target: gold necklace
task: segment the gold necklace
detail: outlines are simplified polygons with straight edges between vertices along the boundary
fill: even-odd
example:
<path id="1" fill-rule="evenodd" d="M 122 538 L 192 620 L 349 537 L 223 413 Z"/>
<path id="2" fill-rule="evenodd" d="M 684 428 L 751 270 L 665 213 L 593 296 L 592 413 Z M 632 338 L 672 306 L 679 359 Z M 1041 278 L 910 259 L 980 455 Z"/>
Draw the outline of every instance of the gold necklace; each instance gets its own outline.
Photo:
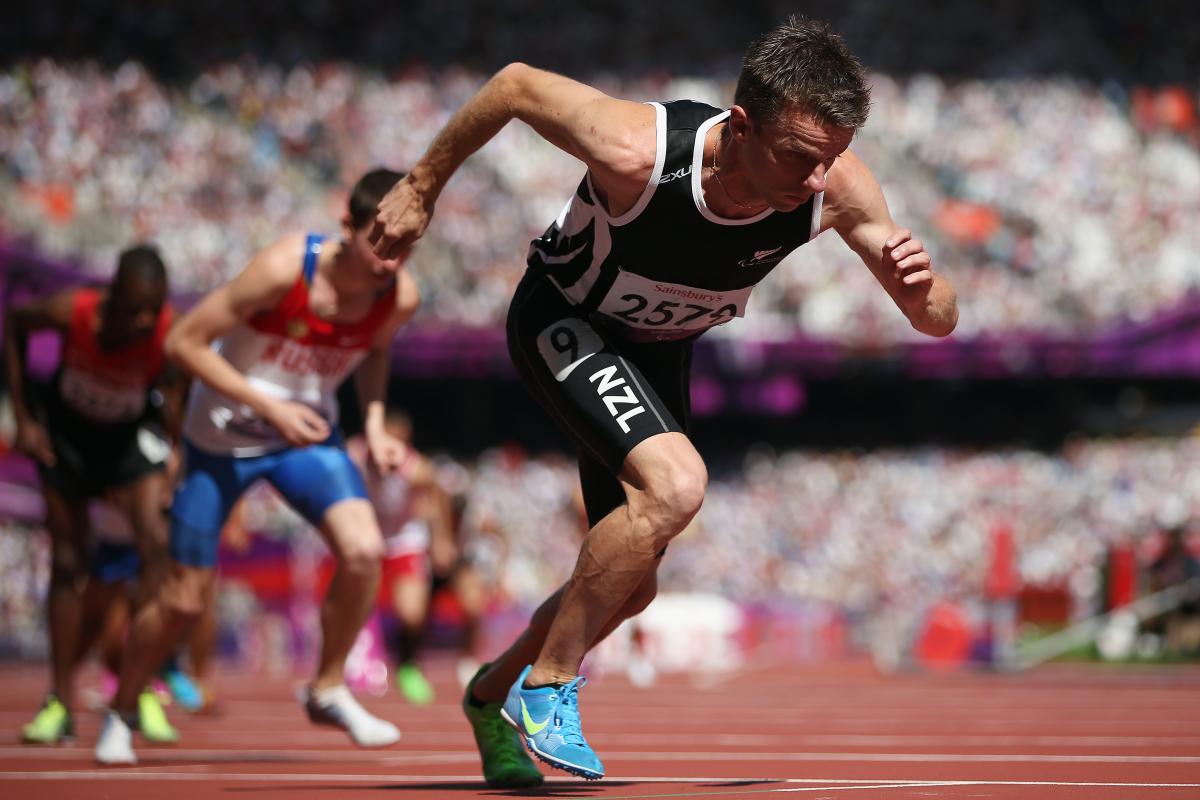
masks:
<path id="1" fill-rule="evenodd" d="M 718 161 L 718 154 L 723 138 L 723 131 L 714 149 L 712 168 L 714 177 L 729 200 L 739 207 L 745 210 L 753 210 L 753 207 L 745 205 L 736 200 L 730 193 L 720 177 Z"/>

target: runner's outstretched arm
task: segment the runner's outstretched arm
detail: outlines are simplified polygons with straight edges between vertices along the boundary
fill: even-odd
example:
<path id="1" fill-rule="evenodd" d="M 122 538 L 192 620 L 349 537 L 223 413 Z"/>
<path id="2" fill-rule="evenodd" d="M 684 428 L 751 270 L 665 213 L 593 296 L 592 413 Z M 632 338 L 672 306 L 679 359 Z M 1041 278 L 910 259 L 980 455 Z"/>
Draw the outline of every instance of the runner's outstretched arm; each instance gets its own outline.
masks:
<path id="1" fill-rule="evenodd" d="M 892 220 L 884 195 L 876 179 L 867 167 L 853 152 L 848 150 L 840 156 L 828 174 L 828 185 L 822 217 L 822 229 L 834 228 L 852 250 L 856 252 L 908 319 L 914 329 L 931 336 L 947 336 L 954 330 L 958 317 L 955 289 L 946 277 L 933 271 L 931 257 L 918 238 Z"/>
<path id="2" fill-rule="evenodd" d="M 391 472 L 401 465 L 408 452 L 407 445 L 386 432 L 386 390 L 390 368 L 391 344 L 397 330 L 414 315 L 419 305 L 419 292 L 415 281 L 405 268 L 401 267 L 396 275 L 395 305 L 389 317 L 376 333 L 370 352 L 354 374 L 355 386 L 362 408 L 368 455 L 382 472 Z"/>
<path id="3" fill-rule="evenodd" d="M 6 372 L 17 430 L 14 445 L 16 449 L 36 459 L 46 466 L 54 466 L 55 458 L 48 433 L 27 403 L 26 356 L 28 335 L 31 331 L 53 329 L 64 335 L 69 326 L 75 289 L 67 289 L 29 303 L 9 308 L 4 320 L 4 352 Z"/>
<path id="4" fill-rule="evenodd" d="M 439 195 L 458 167 L 514 118 L 527 123 L 546 140 L 585 163 L 610 204 L 620 205 L 623 199 L 639 195 L 654 168 L 654 110 L 645 104 L 615 99 L 585 84 L 517 62 L 502 69 L 453 115 L 406 177 L 383 200 L 369 239 L 380 259 L 398 259 L 425 231 Z"/>

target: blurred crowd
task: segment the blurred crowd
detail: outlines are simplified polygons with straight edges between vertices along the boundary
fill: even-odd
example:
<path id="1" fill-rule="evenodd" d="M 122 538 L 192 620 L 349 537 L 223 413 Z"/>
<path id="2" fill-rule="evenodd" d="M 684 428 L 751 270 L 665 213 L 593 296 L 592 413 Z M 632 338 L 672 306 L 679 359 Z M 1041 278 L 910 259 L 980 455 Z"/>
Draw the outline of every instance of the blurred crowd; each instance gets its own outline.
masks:
<path id="1" fill-rule="evenodd" d="M 419 0 L 398 5 L 381 0 L 260 0 L 254 3 L 226 0 L 187 4 L 136 0 L 10 0 L 5 6 L 12 24 L 0 28 L 0 58 L 25 58 L 50 53 L 69 59 L 96 59 L 113 65 L 133 57 L 172 77 L 187 77 L 214 64 L 247 56 L 287 66 L 306 61 L 346 60 L 390 71 L 413 63 L 440 66 L 460 64 L 487 72 L 516 59 L 576 73 L 601 69 L 627 75 L 663 69 L 682 74 L 730 72 L 749 40 L 792 13 L 828 20 L 872 69 L 898 74 L 935 73 L 990 78 L 1053 74 L 1156 84 L 1195 77 L 1200 44 L 1196 7 L 1185 0 L 1157 0 L 1149 10 L 1118 0 L 1062 0 L 1051 5 L 1035 0 L 988 0 L 976 3 L 924 0 L 898 5 L 887 0 L 864 0 L 851 4 L 829 0 L 745 0 L 734 5 L 716 0 L 597 0 L 584 6 L 523 0 L 445 3 Z"/>
<path id="2" fill-rule="evenodd" d="M 1162 531 L 1186 526 L 1200 516 L 1200 439 L 1081 440 L 1051 454 L 1025 450 L 981 452 L 940 449 L 857 452 L 775 452 L 760 446 L 737 460 L 714 460 L 705 504 L 693 523 L 671 546 L 659 572 L 663 591 L 710 591 L 743 603 L 815 602 L 867 617 L 884 608 L 924 609 L 943 598 L 977 604 L 983 596 L 993 532 L 1000 526 L 1013 532 L 1020 584 L 1062 587 L 1077 600 L 1079 613 L 1098 612 L 1106 554 L 1115 546 L 1131 546 L 1150 563 Z M 494 608 L 532 607 L 570 574 L 584 530 L 575 462 L 560 455 L 530 456 L 516 446 L 486 452 L 473 461 L 438 458 L 439 482 L 460 499 L 465 555 L 495 591 Z M 24 523 L 7 522 L 0 531 L 0 642 L 37 639 L 40 600 L 47 574 L 44 538 Z M 266 487 L 259 487 L 246 503 L 242 524 L 257 535 L 291 542 L 295 590 L 307 590 L 324 550 L 316 534 Z M 253 617 L 253 599 L 245 598 L 246 614 Z"/>
<path id="3" fill-rule="evenodd" d="M 1013 531 L 1019 557 L 1017 570 L 1022 583 L 1041 586 L 1077 583 L 1078 592 L 1095 591 L 1106 552 L 1115 545 L 1147 543 L 1162 530 L 1185 524 L 1200 513 L 1200 440 L 1081 440 L 1052 455 L 1028 450 L 981 452 L 940 449 L 857 452 L 774 452 L 759 446 L 739 461 L 713 463 L 706 501 L 694 523 L 672 544 L 659 575 L 664 589 L 714 591 L 742 601 L 821 600 L 852 611 L 895 602 L 917 607 L 944 597 L 970 598 L 982 594 L 993 530 L 1001 526 Z M 573 506 L 576 483 L 574 464 L 558 457 L 522 461 L 511 452 L 495 450 L 468 467 L 467 507 L 505 542 L 507 556 L 500 576 L 509 595 L 529 603 L 567 575 L 577 551 L 579 522 Z"/>
<path id="4" fill-rule="evenodd" d="M 290 68 L 234 61 L 215 65 L 182 85 L 164 82 L 133 61 L 112 69 L 40 59 L 0 72 L 0 235 L 104 273 L 130 240 L 154 239 L 166 255 L 175 290 L 204 291 L 238 272 L 252 253 L 285 230 L 336 230 L 347 185 L 375 164 L 412 164 L 451 113 L 481 85 L 487 75 L 457 67 L 433 72 L 417 66 L 391 76 L 340 63 Z M 1144 320 L 1200 289 L 1200 227 L 1200 156 L 1194 87 L 1146 93 L 1066 78 L 967 80 L 875 74 L 873 117 L 853 145 L 880 177 L 896 221 L 917 231 L 960 291 L 960 337 L 1028 332 L 1084 336 L 1125 319 Z M 426 298 L 418 325 L 486 328 L 500 325 L 529 243 L 557 214 L 581 176 L 581 166 L 515 123 L 469 161 L 452 180 L 412 264 Z M 835 234 L 830 232 L 786 262 L 755 291 L 747 318 L 720 330 L 722 336 L 775 340 L 804 336 L 859 345 L 887 345 L 914 336 L 889 299 Z M 732 93 L 731 79 L 674 77 L 662 72 L 637 80 L 590 77 L 612 94 L 639 99 L 693 98 L 725 106 Z"/>
<path id="5" fill-rule="evenodd" d="M 5 518 L 0 520 L 0 658 L 43 650 L 46 635 L 44 605 L 50 570 L 50 555 L 49 538 L 39 526 Z"/>
<path id="6" fill-rule="evenodd" d="M 884 602 L 924 603 L 942 597 L 973 597 L 982 593 L 992 532 L 1002 526 L 1013 531 L 1019 555 L 1017 569 L 1021 582 L 1041 586 L 1093 581 L 1110 547 L 1145 542 L 1163 530 L 1187 524 L 1200 509 L 1200 440 L 1081 440 L 1052 455 L 1029 450 L 982 452 L 942 449 L 847 452 L 790 451 L 778 454 L 760 445 L 740 459 L 715 461 L 703 509 L 665 558 L 659 579 L 665 590 L 709 590 L 746 602 L 791 599 L 822 600 L 847 609 L 867 609 Z M 575 462 L 557 453 L 531 457 L 517 446 L 487 451 L 474 461 L 439 458 L 439 481 L 463 500 L 463 537 L 470 557 L 492 576 L 503 598 L 523 606 L 535 603 L 570 574 L 584 530 Z M 264 489 L 248 507 L 248 528 L 294 539 L 304 534 L 304 523 Z"/>

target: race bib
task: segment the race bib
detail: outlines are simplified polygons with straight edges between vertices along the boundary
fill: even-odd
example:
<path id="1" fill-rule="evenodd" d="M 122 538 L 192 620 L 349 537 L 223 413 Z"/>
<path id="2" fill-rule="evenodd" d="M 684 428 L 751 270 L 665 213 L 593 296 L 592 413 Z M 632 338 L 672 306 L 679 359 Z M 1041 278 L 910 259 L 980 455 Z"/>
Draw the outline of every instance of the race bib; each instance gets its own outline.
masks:
<path id="1" fill-rule="evenodd" d="M 683 338 L 744 315 L 752 287 L 723 291 L 696 288 L 678 284 L 652 280 L 620 269 L 617 278 L 597 309 L 602 314 L 637 332 L 635 338 L 663 340 Z"/>
<path id="2" fill-rule="evenodd" d="M 146 391 L 143 386 L 136 385 L 122 386 L 108 384 L 83 371 L 68 366 L 63 369 L 59 384 L 60 394 L 64 402 L 75 411 L 96 422 L 105 423 L 129 422 L 138 418 L 145 408 Z"/>

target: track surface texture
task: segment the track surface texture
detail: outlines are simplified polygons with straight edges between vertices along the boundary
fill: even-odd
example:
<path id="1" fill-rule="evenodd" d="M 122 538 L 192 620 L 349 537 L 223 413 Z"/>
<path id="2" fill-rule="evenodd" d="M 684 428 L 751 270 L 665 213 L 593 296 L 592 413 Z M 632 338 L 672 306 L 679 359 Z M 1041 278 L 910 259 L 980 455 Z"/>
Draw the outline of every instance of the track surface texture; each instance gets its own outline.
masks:
<path id="1" fill-rule="evenodd" d="M 170 713 L 183 736 L 178 746 L 152 747 L 139 742 L 137 768 L 97 768 L 90 757 L 101 717 L 83 708 L 76 716 L 78 738 L 70 744 L 41 748 L 19 744 L 18 728 L 32 716 L 44 687 L 45 669 L 35 666 L 0 666 L 0 796 L 8 800 L 67 798 L 202 798 L 404 800 L 519 796 L 573 798 L 769 798 L 789 796 L 833 800 L 928 800 L 1080 798 L 1091 800 L 1178 800 L 1200 797 L 1200 667 L 1121 668 L 1051 664 L 1022 675 L 959 674 L 879 676 L 864 662 L 812 666 L 754 665 L 724 676 L 662 676 L 652 689 L 633 688 L 620 674 L 593 680 L 580 696 L 585 732 L 607 766 L 608 777 L 595 784 L 553 772 L 543 787 L 530 790 L 494 790 L 483 784 L 470 733 L 458 707 L 459 692 L 446 666 L 430 666 L 439 701 L 423 708 L 404 704 L 395 693 L 363 700 L 369 708 L 402 726 L 403 740 L 386 750 L 357 750 L 340 731 L 310 725 L 293 697 L 301 678 L 222 671 L 217 681 L 222 713 L 208 718 Z"/>

